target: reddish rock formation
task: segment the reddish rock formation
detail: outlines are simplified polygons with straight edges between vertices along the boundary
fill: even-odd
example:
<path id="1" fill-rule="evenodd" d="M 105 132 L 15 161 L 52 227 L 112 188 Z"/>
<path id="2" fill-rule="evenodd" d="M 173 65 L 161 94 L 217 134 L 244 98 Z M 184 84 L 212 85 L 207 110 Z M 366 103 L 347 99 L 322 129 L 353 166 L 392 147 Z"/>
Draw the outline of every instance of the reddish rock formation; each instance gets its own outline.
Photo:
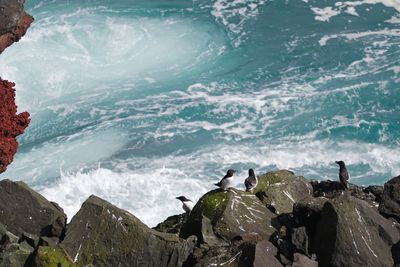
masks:
<path id="1" fill-rule="evenodd" d="M 17 115 L 17 107 L 15 103 L 15 84 L 4 80 L 0 79 L 0 173 L 4 172 L 7 166 L 11 163 L 16 152 L 18 147 L 18 144 L 16 140 L 16 137 L 24 132 L 30 121 L 29 117 L 29 113 L 25 112 Z"/>
<path id="2" fill-rule="evenodd" d="M 18 143 L 16 137 L 24 132 L 30 121 L 29 117 L 29 113 L 25 112 L 17 115 L 17 107 L 15 103 L 15 84 L 11 82 L 4 80 L 0 78 L 0 173 L 4 172 L 9 164 L 12 162 L 18 147 Z M 12 1 L 4 1 L 0 0 L 0 54 L 9 46 L 20 39 L 26 32 L 33 20 L 32 17 L 23 11 L 23 1 L 10 0 Z"/>

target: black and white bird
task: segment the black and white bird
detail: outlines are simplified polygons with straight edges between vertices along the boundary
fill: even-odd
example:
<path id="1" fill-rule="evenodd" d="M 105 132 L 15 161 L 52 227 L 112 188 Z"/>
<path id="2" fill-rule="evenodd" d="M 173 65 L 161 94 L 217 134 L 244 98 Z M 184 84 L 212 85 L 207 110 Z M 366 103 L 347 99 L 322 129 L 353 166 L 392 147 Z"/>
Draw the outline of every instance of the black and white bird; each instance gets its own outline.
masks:
<path id="1" fill-rule="evenodd" d="M 346 167 L 344 162 L 342 161 L 336 161 L 340 168 L 339 173 L 339 178 L 341 183 L 346 190 L 348 188 L 347 185 L 349 179 L 349 175 Z"/>
<path id="2" fill-rule="evenodd" d="M 193 210 L 194 204 L 190 199 L 188 199 L 184 196 L 180 196 L 175 198 L 179 200 L 183 203 L 182 208 L 183 208 L 185 212 L 191 212 L 192 208 Z"/>
<path id="3" fill-rule="evenodd" d="M 236 171 L 232 169 L 229 169 L 226 174 L 221 180 L 220 182 L 215 184 L 215 185 L 219 187 L 223 190 L 225 190 L 231 186 L 233 180 L 233 176 Z"/>
<path id="4" fill-rule="evenodd" d="M 258 180 L 253 169 L 249 169 L 249 174 L 248 178 L 246 178 L 244 182 L 246 189 L 247 192 L 250 191 L 257 186 L 258 182 Z"/>

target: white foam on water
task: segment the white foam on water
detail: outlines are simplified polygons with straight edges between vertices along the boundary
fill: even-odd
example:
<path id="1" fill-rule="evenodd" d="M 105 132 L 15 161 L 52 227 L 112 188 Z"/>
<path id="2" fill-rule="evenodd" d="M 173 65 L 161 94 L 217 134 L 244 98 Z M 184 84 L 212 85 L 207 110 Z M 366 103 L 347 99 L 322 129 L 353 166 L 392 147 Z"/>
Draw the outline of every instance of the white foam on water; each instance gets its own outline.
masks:
<path id="1" fill-rule="evenodd" d="M 400 35 L 400 29 L 382 29 L 384 30 L 373 31 L 369 31 L 352 33 L 336 34 L 323 36 L 319 41 L 320 46 L 324 46 L 331 40 L 339 38 L 343 38 L 352 41 L 350 40 L 355 40 L 366 37 L 371 36 L 380 36 L 378 35 L 387 36 L 394 36 L 399 37 Z"/>
<path id="2" fill-rule="evenodd" d="M 259 14 L 259 8 L 267 2 L 264 0 L 215 0 L 211 14 L 220 22 L 226 27 L 231 34 L 233 41 L 233 46 L 238 47 L 245 40 L 248 33 L 244 30 L 245 24 L 247 21 L 255 17 Z"/>
<path id="3" fill-rule="evenodd" d="M 314 20 L 325 22 L 329 22 L 331 18 L 339 15 L 343 13 L 343 12 L 354 16 L 359 16 L 356 10 L 356 7 L 364 5 L 369 5 L 382 4 L 387 7 L 394 8 L 398 12 L 400 12 L 400 0 L 364 0 L 360 1 L 339 1 L 334 4 L 334 6 L 322 7 L 309 7 L 316 15 Z"/>
<path id="4" fill-rule="evenodd" d="M 194 152 L 189 155 L 174 155 L 158 158 L 131 158 L 117 164 L 114 170 L 100 167 L 87 171 L 81 171 L 62 173 L 58 180 L 37 188 L 45 197 L 58 203 L 64 208 L 70 220 L 79 209 L 84 200 L 92 194 L 96 195 L 109 201 L 113 204 L 129 211 L 150 226 L 154 226 L 169 216 L 183 212 L 180 202 L 175 200 L 175 196 L 184 195 L 195 202 L 206 192 L 215 188 L 213 184 L 221 178 L 227 169 L 238 164 L 245 167 L 239 169 L 237 174 L 234 178 L 234 184 L 236 188 L 244 189 L 243 182 L 247 175 L 247 168 L 255 167 L 257 174 L 262 174 L 261 167 L 264 172 L 266 166 L 271 166 L 269 170 L 279 169 L 318 168 L 337 168 L 333 161 L 340 159 L 345 161 L 350 171 L 353 165 L 362 164 L 369 164 L 373 172 L 382 173 L 390 172 L 394 175 L 400 173 L 400 163 L 396 154 L 397 148 L 389 148 L 385 146 L 354 142 L 335 143 L 328 141 L 287 142 L 278 144 L 250 145 L 241 144 L 234 147 L 226 145 L 220 145 Z M 319 173 L 320 177 L 326 179 L 337 179 L 336 175 L 332 177 L 326 177 L 323 173 Z M 212 171 L 215 165 L 219 172 Z"/>

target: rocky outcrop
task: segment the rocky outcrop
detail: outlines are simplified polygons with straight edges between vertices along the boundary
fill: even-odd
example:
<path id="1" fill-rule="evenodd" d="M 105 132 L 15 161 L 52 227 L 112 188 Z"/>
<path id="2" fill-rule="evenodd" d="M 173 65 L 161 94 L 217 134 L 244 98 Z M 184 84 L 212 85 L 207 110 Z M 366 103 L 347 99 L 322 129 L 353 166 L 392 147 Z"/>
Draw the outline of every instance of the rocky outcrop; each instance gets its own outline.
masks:
<path id="1" fill-rule="evenodd" d="M 21 37 L 25 34 L 30 25 L 33 21 L 33 17 L 27 14 L 24 10 L 24 1 L 20 0 L 0 0 L 0 54 L 9 46 L 15 42 L 19 41 Z"/>
<path id="2" fill-rule="evenodd" d="M 386 183 L 385 183 L 383 192 L 382 196 L 382 200 L 380 203 L 379 210 L 384 216 L 391 217 L 395 219 L 400 222 L 400 176 L 398 176 L 393 178 Z"/>
<path id="3" fill-rule="evenodd" d="M 224 191 L 218 189 L 209 192 L 200 199 L 193 209 L 188 220 L 182 228 L 181 232 L 181 236 L 185 238 L 191 235 L 196 235 L 200 242 L 211 244 L 216 242 L 215 237 L 219 237 L 225 241 L 230 241 L 241 236 L 241 235 L 250 233 L 260 235 L 263 239 L 268 239 L 275 230 L 272 226 L 271 220 L 276 217 L 273 213 L 266 209 L 263 205 L 254 195 L 235 189 Z"/>
<path id="4" fill-rule="evenodd" d="M 309 181 L 302 177 L 295 176 L 292 172 L 285 170 L 270 172 L 258 177 L 258 186 L 252 190 L 269 209 L 275 213 L 279 214 L 292 212 L 293 204 L 297 202 L 304 202 L 310 200 L 313 195 L 313 189 Z"/>
<path id="5" fill-rule="evenodd" d="M 95 196 L 92 196 L 84 202 L 81 209 L 74 217 L 68 227 L 62 246 L 78 265 L 83 265 L 92 264 L 98 266 L 181 266 L 193 250 L 196 242 L 196 237 L 190 237 L 186 240 L 178 238 L 176 235 L 158 232 L 149 228 L 134 216 Z"/>
<path id="6" fill-rule="evenodd" d="M 63 236 L 66 222 L 66 214 L 56 206 L 47 200 L 42 196 L 28 187 L 24 182 L 15 182 L 8 180 L 2 180 L 0 183 L 0 221 L 7 229 L 7 230 L 20 237 L 21 237 L 27 233 L 38 236 L 54 236 L 60 238 Z"/>
<path id="7" fill-rule="evenodd" d="M 346 193 L 341 196 L 332 200 L 326 201 L 321 211 L 320 218 L 317 223 L 314 239 L 315 249 L 320 266 L 383 266 L 393 266 L 393 261 L 391 253 L 392 246 L 400 240 L 400 235 L 398 230 L 393 223 L 383 217 L 366 202 L 353 197 Z"/>
<path id="8" fill-rule="evenodd" d="M 18 147 L 16 137 L 22 134 L 30 122 L 29 113 L 25 112 L 17 115 L 17 107 L 15 103 L 15 83 L 0 79 L 0 173 L 4 172 L 12 161 Z M 4 49 L 20 39 L 25 33 L 34 19 L 23 11 L 23 1 L 19 0 L 0 0 L 0 55 L 4 50 Z"/>
<path id="9" fill-rule="evenodd" d="M 196 267 L 207 266 L 254 267 L 258 266 L 337 267 L 375 266 L 386 267 L 398 267 L 400 263 L 400 226 L 395 220 L 386 218 L 380 214 L 374 204 L 379 198 L 384 199 L 386 190 L 381 195 L 379 187 L 366 188 L 350 185 L 348 190 L 338 189 L 333 182 L 311 182 L 315 187 L 309 191 L 308 180 L 287 171 L 279 171 L 262 175 L 264 184 L 255 194 L 234 189 L 210 191 L 201 198 L 190 213 L 172 216 L 152 230 L 132 215 L 95 196 L 91 196 L 68 225 L 65 238 L 51 237 L 65 226 L 59 225 L 52 213 L 63 213 L 58 205 L 49 202 L 22 183 L 16 183 L 6 180 L 0 182 L 0 214 L 7 214 L 0 217 L 0 266 L 35 266 L 39 267 L 60 266 L 171 266 Z M 281 184 L 290 197 L 275 197 Z M 267 197 L 284 203 L 274 203 L 276 214 L 270 211 L 273 202 L 262 202 Z M 294 185 L 305 190 L 304 195 L 298 194 Z M 48 222 L 33 218 L 41 215 L 47 217 Z M 331 198 L 316 196 L 322 191 Z M 286 198 L 295 199 L 295 203 L 288 202 Z M 387 184 L 397 184 L 397 178 Z M 265 194 L 264 198 L 258 198 L 260 192 Z M 11 210 L 18 215 L 11 215 Z M 387 186 L 393 190 L 397 187 Z M 293 210 L 288 211 L 289 204 Z"/>

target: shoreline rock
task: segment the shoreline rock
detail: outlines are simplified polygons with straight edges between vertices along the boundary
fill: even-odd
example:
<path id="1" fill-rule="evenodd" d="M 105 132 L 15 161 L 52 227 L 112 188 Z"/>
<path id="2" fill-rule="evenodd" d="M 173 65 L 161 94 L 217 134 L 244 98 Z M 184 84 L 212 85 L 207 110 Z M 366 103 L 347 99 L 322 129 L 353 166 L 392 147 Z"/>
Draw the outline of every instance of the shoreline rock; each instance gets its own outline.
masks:
<path id="1" fill-rule="evenodd" d="M 15 215 L 0 216 L 0 266 L 36 266 L 41 267 L 60 266 L 181 266 L 185 267 L 216 266 L 220 265 L 236 267 L 243 266 L 281 266 L 314 267 L 365 266 L 398 267 L 400 263 L 400 225 L 392 218 L 387 218 L 381 214 L 374 203 L 381 190 L 375 187 L 375 195 L 361 186 L 340 191 L 333 181 L 311 181 L 284 170 L 264 174 L 259 189 L 250 193 L 235 189 L 209 191 L 198 201 L 191 213 L 172 216 L 152 230 L 133 215 L 95 196 L 89 197 L 68 225 L 59 226 L 66 232 L 61 237 L 43 232 L 44 226 L 58 224 L 51 212 L 43 212 L 46 223 L 35 221 L 35 227 L 27 226 L 27 221 L 22 219 L 33 212 L 36 202 L 57 214 L 64 214 L 57 204 L 48 201 L 21 182 L 0 181 L 0 215 L 6 203 L 8 211 L 15 211 Z M 398 177 L 387 182 L 383 191 L 380 205 L 384 205 L 384 198 L 397 198 L 391 190 L 398 187 Z M 277 196 L 281 189 L 287 192 L 281 197 Z M 319 196 L 322 187 L 325 196 Z M 272 203 L 277 212 L 271 212 Z M 298 188 L 304 188 L 297 193 Z"/>
<path id="2" fill-rule="evenodd" d="M 21 135 L 30 123 L 29 114 L 30 113 L 24 112 L 17 114 L 17 107 L 15 103 L 15 84 L 11 82 L 4 80 L 0 78 L 0 173 L 5 172 L 8 166 L 13 160 L 18 148 L 17 136 Z M 9 46 L 15 42 L 19 41 L 21 37 L 25 34 L 27 30 L 33 21 L 33 17 L 27 14 L 23 8 L 24 1 L 18 0 L 0 0 L 0 54 Z"/>

